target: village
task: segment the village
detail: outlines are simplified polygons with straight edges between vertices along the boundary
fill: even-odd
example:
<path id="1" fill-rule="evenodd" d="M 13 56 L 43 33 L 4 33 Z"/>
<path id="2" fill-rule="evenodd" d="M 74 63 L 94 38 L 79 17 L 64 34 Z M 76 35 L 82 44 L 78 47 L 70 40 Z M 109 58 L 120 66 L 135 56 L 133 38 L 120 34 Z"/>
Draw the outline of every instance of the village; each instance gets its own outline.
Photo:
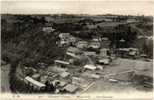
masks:
<path id="1" fill-rule="evenodd" d="M 75 93 L 86 92 L 95 82 L 96 81 L 100 79 L 105 79 L 110 82 L 118 84 L 122 83 L 128 85 L 126 84 L 131 84 L 132 79 L 137 75 L 143 75 L 145 74 L 140 72 L 142 71 L 146 73 L 146 71 L 152 69 L 152 61 L 144 61 L 137 58 L 143 58 L 141 57 L 143 56 L 139 57 L 139 52 L 137 48 L 119 48 L 118 50 L 114 51 L 109 48 L 111 42 L 107 39 L 109 38 L 102 37 L 104 38 L 96 37 L 91 40 L 87 40 L 87 41 L 74 37 L 68 33 L 62 33 L 60 34 L 59 35 L 60 41 L 56 41 L 57 45 L 63 48 L 67 48 L 65 52 L 67 52 L 66 53 L 63 59 L 55 59 L 55 64 L 50 66 L 46 67 L 45 63 L 39 63 L 38 65 L 40 69 L 38 70 L 32 68 L 32 69 L 26 66 L 22 70 L 21 75 L 19 75 L 20 77 L 23 73 L 24 78 L 25 79 L 23 79 L 26 84 L 31 86 L 32 90 L 37 91 L 39 92 L 45 88 L 47 88 L 48 92 L 63 93 Z M 146 82 L 150 80 L 148 79 L 144 79 L 145 83 L 143 86 L 147 87 L 151 84 Z M 148 76 L 152 77 L 152 73 L 150 73 L 146 76 Z M 122 42 L 125 40 L 121 40 Z M 116 56 L 118 55 L 119 57 Z"/>
<path id="2" fill-rule="evenodd" d="M 16 92 L 31 93 L 53 93 L 57 94 L 72 93 L 85 93 L 98 90 L 102 91 L 106 90 L 110 90 L 110 88 L 115 87 L 121 89 L 123 89 L 119 87 L 129 87 L 139 86 L 140 83 L 142 88 L 143 87 L 147 89 L 152 88 L 152 77 L 153 79 L 152 70 L 152 59 L 147 58 L 146 54 L 141 53 L 139 49 L 134 47 L 125 47 L 126 41 L 128 41 L 123 38 L 119 39 L 118 49 L 116 45 L 112 46 L 109 38 L 104 36 L 93 36 L 92 39 L 83 39 L 79 37 L 76 37 L 70 33 L 66 32 L 62 32 L 58 34 L 58 39 L 59 40 L 55 41 L 57 47 L 62 48 L 64 54 L 63 58 L 58 57 L 54 59 L 54 63 L 49 65 L 43 62 L 38 62 L 36 67 L 32 67 L 25 65 L 19 63 L 16 70 L 16 76 L 19 82 L 15 82 L 16 86 L 18 86 Z M 50 34 L 56 30 L 51 26 L 43 26 L 42 31 L 46 34 Z M 129 19 L 126 23 L 134 23 L 135 20 Z M 109 19 L 106 21 L 110 21 Z"/>

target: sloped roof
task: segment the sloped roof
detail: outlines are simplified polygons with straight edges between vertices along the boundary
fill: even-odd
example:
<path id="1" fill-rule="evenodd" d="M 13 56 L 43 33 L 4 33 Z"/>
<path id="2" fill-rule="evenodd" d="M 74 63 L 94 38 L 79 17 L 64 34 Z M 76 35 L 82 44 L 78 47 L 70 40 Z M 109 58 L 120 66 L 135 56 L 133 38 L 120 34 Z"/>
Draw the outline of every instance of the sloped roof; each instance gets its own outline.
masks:
<path id="1" fill-rule="evenodd" d="M 70 63 L 65 61 L 59 60 L 55 60 L 56 63 L 59 63 L 68 65 Z"/>
<path id="2" fill-rule="evenodd" d="M 78 87 L 72 84 L 69 84 L 63 88 L 70 92 L 75 92 L 78 88 Z"/>
<path id="3" fill-rule="evenodd" d="M 96 66 L 92 65 L 85 65 L 84 68 L 91 69 L 91 70 L 95 70 L 96 68 Z"/>
<path id="4" fill-rule="evenodd" d="M 44 87 L 46 85 L 42 83 L 31 78 L 31 77 L 28 76 L 24 78 L 26 79 L 26 80 L 35 85 L 39 87 Z"/>

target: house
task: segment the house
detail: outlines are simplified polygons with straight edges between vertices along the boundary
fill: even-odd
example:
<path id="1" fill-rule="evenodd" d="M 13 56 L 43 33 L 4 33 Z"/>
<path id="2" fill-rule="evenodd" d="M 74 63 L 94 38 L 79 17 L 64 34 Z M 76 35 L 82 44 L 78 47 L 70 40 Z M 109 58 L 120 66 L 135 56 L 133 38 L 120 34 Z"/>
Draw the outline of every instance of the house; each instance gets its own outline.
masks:
<path id="1" fill-rule="evenodd" d="M 121 48 L 117 49 L 117 52 L 118 56 L 123 57 L 128 57 L 129 49 L 130 48 Z"/>
<path id="2" fill-rule="evenodd" d="M 108 58 L 102 58 L 98 60 L 98 63 L 101 64 L 108 65 L 110 63 L 110 59 Z"/>
<path id="3" fill-rule="evenodd" d="M 135 51 L 130 51 L 129 54 L 129 56 L 133 56 L 137 55 L 137 52 Z"/>
<path id="4" fill-rule="evenodd" d="M 66 46 L 70 45 L 70 41 L 67 39 L 61 39 L 60 44 L 60 46 Z"/>
<path id="5" fill-rule="evenodd" d="M 101 41 L 97 38 L 93 38 L 92 41 Z"/>
<path id="6" fill-rule="evenodd" d="M 69 65 L 69 62 L 64 61 L 60 60 L 56 60 L 53 62 L 66 65 Z"/>
<path id="7" fill-rule="evenodd" d="M 101 48 L 109 48 L 109 47 L 111 43 L 111 41 L 106 37 L 102 37 L 101 40 L 100 44 L 101 42 Z"/>
<path id="8" fill-rule="evenodd" d="M 102 46 L 101 45 L 100 42 L 96 41 L 92 41 L 88 46 L 89 48 L 98 49 Z"/>
<path id="9" fill-rule="evenodd" d="M 102 37 L 101 40 L 103 41 L 107 41 L 110 40 L 106 37 Z"/>
<path id="10" fill-rule="evenodd" d="M 97 42 L 102 40 L 101 37 L 95 36 L 93 36 L 92 41 L 96 41 Z"/>
<path id="11" fill-rule="evenodd" d="M 96 52 L 90 51 L 85 51 L 84 54 L 88 56 L 96 56 Z"/>
<path id="12" fill-rule="evenodd" d="M 69 39 L 70 35 L 70 33 L 60 33 L 59 36 L 59 38 L 64 39 Z"/>
<path id="13" fill-rule="evenodd" d="M 58 66 L 62 68 L 68 67 L 69 64 L 70 66 L 70 63 L 66 61 L 58 60 L 56 60 L 54 61 L 56 66 Z"/>
<path id="14" fill-rule="evenodd" d="M 88 42 L 86 41 L 79 41 L 75 44 L 77 48 L 83 49 L 88 47 Z"/>
<path id="15" fill-rule="evenodd" d="M 123 38 L 118 41 L 122 42 L 125 42 L 125 40 Z"/>
<path id="16" fill-rule="evenodd" d="M 133 23 L 138 21 L 134 18 L 129 18 L 129 20 L 128 18 L 126 22 L 129 23 Z"/>
<path id="17" fill-rule="evenodd" d="M 130 49 L 129 47 L 130 51 L 134 51 L 139 52 L 139 49 L 138 48 L 134 48 L 130 47 Z"/>
<path id="18" fill-rule="evenodd" d="M 77 41 L 78 40 L 74 37 L 69 34 L 71 33 L 61 33 L 60 35 L 59 33 L 60 43 L 61 46 L 66 45 L 71 45 L 75 46 L 75 45 Z"/>
<path id="19" fill-rule="evenodd" d="M 66 85 L 63 89 L 70 93 L 75 93 L 77 91 L 78 87 L 77 86 L 72 84 L 67 84 L 69 85 Z"/>
<path id="20" fill-rule="evenodd" d="M 85 65 L 84 68 L 87 69 L 91 70 L 95 70 L 97 67 L 93 65 Z"/>
<path id="21" fill-rule="evenodd" d="M 100 77 L 100 75 L 94 74 L 90 74 L 90 77 L 95 79 L 99 79 Z"/>
<path id="22" fill-rule="evenodd" d="M 39 90 L 45 87 L 46 85 L 40 82 L 35 80 L 32 78 L 28 76 L 27 77 L 26 76 L 24 80 L 25 82 L 25 83 L 29 85 L 35 87 L 33 88 Z"/>
<path id="23" fill-rule="evenodd" d="M 56 30 L 52 28 L 54 27 L 48 26 L 44 27 L 43 27 L 42 31 L 49 33 L 54 31 Z"/>
<path id="24" fill-rule="evenodd" d="M 136 48 L 119 48 L 118 50 L 118 54 L 123 57 L 131 57 L 136 58 L 139 54 L 139 50 Z"/>
<path id="25" fill-rule="evenodd" d="M 66 54 L 74 58 L 80 59 L 80 56 L 76 55 L 73 53 L 66 52 Z"/>
<path id="26" fill-rule="evenodd" d="M 109 56 L 110 49 L 108 48 L 103 48 L 101 49 L 100 50 L 100 56 L 103 57 Z"/>
<path id="27" fill-rule="evenodd" d="M 102 70 L 104 69 L 104 66 L 100 65 L 97 65 L 97 69 Z"/>

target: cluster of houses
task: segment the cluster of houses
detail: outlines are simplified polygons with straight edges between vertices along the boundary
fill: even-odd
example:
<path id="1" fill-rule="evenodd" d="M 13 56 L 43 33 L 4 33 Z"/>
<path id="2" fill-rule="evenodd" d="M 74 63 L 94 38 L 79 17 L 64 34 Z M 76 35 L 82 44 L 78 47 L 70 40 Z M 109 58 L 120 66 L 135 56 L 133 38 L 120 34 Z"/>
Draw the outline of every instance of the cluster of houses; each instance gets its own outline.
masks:
<path id="1" fill-rule="evenodd" d="M 69 93 L 74 93 L 78 91 L 82 91 L 86 89 L 94 80 L 100 78 L 99 74 L 94 73 L 98 70 L 103 70 L 103 66 L 100 65 L 108 65 L 111 61 L 109 57 L 109 48 L 101 48 L 101 45 L 100 40 L 96 39 L 92 39 L 89 43 L 89 41 L 85 41 L 78 38 L 73 37 L 70 33 L 62 33 L 60 34 L 59 35 L 60 40 L 59 42 L 59 46 L 63 47 L 67 47 L 66 52 L 66 56 L 62 59 L 55 59 L 54 64 L 55 65 L 48 66 L 46 70 L 45 68 L 47 67 L 41 67 L 43 66 L 47 66 L 42 64 L 42 63 L 37 66 L 41 66 L 39 70 L 35 71 L 33 70 L 32 74 L 26 74 L 24 78 L 25 83 L 29 85 L 36 91 L 43 91 L 49 84 L 49 86 L 53 86 L 54 89 L 53 89 L 55 93 L 64 93 L 62 92 Z M 107 39 L 103 41 L 108 41 L 108 39 Z M 89 50 L 87 49 L 92 48 Z"/>
<path id="2" fill-rule="evenodd" d="M 60 33 L 59 36 L 60 40 L 56 42 L 58 42 L 58 46 L 67 48 L 66 49 L 65 53 L 65 57 L 62 59 L 55 59 L 54 64 L 50 66 L 46 67 L 39 67 L 42 68 L 38 71 L 32 72 L 34 73 L 30 75 L 30 74 L 25 77 L 24 78 L 25 83 L 31 86 L 34 90 L 41 91 L 45 90 L 52 91 L 55 93 L 75 93 L 79 91 L 85 91 L 90 84 L 91 84 L 97 79 L 101 78 L 101 76 L 98 71 L 103 71 L 105 66 L 108 66 L 115 58 L 115 53 L 121 57 L 125 57 L 136 58 L 139 54 L 139 50 L 135 48 L 120 48 L 116 49 L 116 52 L 112 51 L 112 50 L 109 46 L 111 42 L 108 38 L 104 37 L 103 38 L 97 37 L 92 38 L 94 39 L 88 40 L 83 40 L 79 38 L 77 38 L 73 36 L 69 33 Z M 41 64 L 38 66 L 46 66 L 42 64 Z M 45 29 L 43 30 L 49 30 L 47 29 L 49 28 Z"/>

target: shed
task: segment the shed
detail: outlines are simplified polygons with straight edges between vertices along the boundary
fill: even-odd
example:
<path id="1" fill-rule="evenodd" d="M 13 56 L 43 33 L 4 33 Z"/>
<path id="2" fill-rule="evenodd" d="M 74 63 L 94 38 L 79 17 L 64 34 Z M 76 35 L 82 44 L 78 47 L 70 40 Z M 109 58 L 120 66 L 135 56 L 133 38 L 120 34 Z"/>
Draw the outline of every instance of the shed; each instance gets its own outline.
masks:
<path id="1" fill-rule="evenodd" d="M 59 60 L 55 60 L 55 63 L 58 63 L 68 65 L 70 63 L 65 61 Z"/>
<path id="2" fill-rule="evenodd" d="M 66 54 L 74 58 L 80 59 L 80 56 L 78 56 L 73 53 L 66 52 Z"/>
<path id="3" fill-rule="evenodd" d="M 96 68 L 96 66 L 92 65 L 85 65 L 84 68 L 86 69 L 95 70 Z"/>
<path id="4" fill-rule="evenodd" d="M 41 83 L 42 82 L 37 81 L 32 78 L 28 76 L 24 78 L 26 79 L 25 80 L 29 82 L 31 84 L 40 88 L 43 87 L 45 87 L 45 84 Z"/>

